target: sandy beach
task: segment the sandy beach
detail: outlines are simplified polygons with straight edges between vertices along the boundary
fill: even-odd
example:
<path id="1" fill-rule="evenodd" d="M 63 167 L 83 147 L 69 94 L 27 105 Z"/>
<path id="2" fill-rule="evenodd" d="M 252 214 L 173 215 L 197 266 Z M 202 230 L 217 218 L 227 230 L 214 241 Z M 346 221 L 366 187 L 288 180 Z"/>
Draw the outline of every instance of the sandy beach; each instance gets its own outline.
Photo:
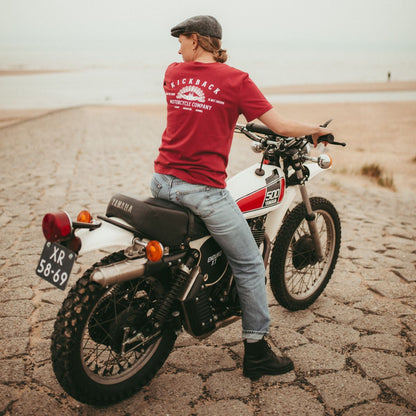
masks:
<path id="1" fill-rule="evenodd" d="M 409 190 L 416 190 L 416 142 L 415 138 L 416 120 L 416 102 L 397 102 L 391 103 L 386 102 L 382 103 L 345 103 L 323 104 L 292 104 L 276 105 L 282 113 L 290 117 L 312 123 L 323 122 L 329 119 L 333 119 L 330 126 L 333 130 L 336 138 L 347 143 L 346 148 L 331 146 L 328 150 L 334 159 L 334 169 L 344 174 L 346 180 L 350 179 L 357 180 L 357 176 L 364 165 L 377 164 L 381 166 L 387 176 L 392 176 L 397 188 L 402 187 Z"/>
<path id="2" fill-rule="evenodd" d="M 416 191 L 416 102 L 347 103 L 288 103 L 280 104 L 275 101 L 274 105 L 283 116 L 310 123 L 322 123 L 330 119 L 333 120 L 330 125 L 337 140 L 348 143 L 346 147 L 329 146 L 326 150 L 330 153 L 334 161 L 334 169 L 345 176 L 345 180 L 361 181 L 360 174 L 361 168 L 366 165 L 376 164 L 381 166 L 387 177 L 392 177 L 396 187 Z M 166 113 L 163 105 L 126 107 L 136 112 L 155 114 L 164 118 Z M 369 181 L 370 186 L 375 182 Z M 240 118 L 243 123 L 245 118 Z"/>
<path id="3" fill-rule="evenodd" d="M 382 167 L 384 176 L 392 179 L 396 189 L 404 188 L 410 190 L 416 190 L 416 142 L 415 138 L 416 124 L 416 102 L 312 103 L 283 103 L 273 102 L 275 106 L 282 115 L 298 120 L 310 123 L 322 123 L 329 119 L 333 119 L 330 126 L 338 140 L 347 142 L 347 148 L 339 148 L 332 146 L 328 149 L 334 160 L 334 168 L 345 174 L 345 179 L 361 180 L 360 171 L 364 165 L 376 164 Z M 338 84 L 285 86 L 267 87 L 261 89 L 268 94 L 294 94 L 352 92 L 405 91 L 416 91 L 416 82 L 402 82 Z M 53 113 L 55 109 L 26 109 L 24 110 L 0 110 L 0 128 Z M 163 121 L 166 116 L 165 106 L 156 104 L 119 107 L 116 108 L 145 114 L 149 113 Z"/>
<path id="4" fill-rule="evenodd" d="M 329 119 L 333 119 L 331 126 L 337 139 L 348 143 L 346 148 L 339 148 L 332 146 L 328 150 L 334 158 L 334 168 L 345 174 L 345 179 L 361 180 L 360 171 L 364 165 L 376 164 L 382 167 L 384 176 L 392 179 L 395 188 L 416 189 L 416 151 L 415 147 L 416 115 L 416 102 L 312 103 L 285 103 L 273 102 L 282 115 L 295 119 L 311 123 L 321 123 Z M 261 90 L 266 94 L 298 94 L 321 93 L 399 91 L 416 91 L 416 82 L 409 81 L 403 82 L 396 82 L 373 83 L 329 84 L 266 87 Z M 57 111 L 53 109 L 26 109 L 22 110 L 0 110 L 0 128 L 40 117 Z M 166 115 L 165 105 L 154 104 L 120 107 L 127 110 L 145 114 L 150 113 L 164 121 Z M 22 71 L 11 71 L 19 76 Z"/>

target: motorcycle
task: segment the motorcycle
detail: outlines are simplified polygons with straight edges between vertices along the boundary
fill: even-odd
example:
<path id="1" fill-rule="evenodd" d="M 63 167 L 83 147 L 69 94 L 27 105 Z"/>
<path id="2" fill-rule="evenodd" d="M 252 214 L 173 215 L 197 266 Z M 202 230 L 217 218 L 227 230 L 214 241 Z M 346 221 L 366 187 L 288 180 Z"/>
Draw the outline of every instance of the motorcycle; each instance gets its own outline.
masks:
<path id="1" fill-rule="evenodd" d="M 240 319 L 241 311 L 234 278 L 223 251 L 209 234 L 203 222 L 187 209 L 168 201 L 151 198 L 143 200 L 118 193 L 111 198 L 105 214 L 95 218 L 83 210 L 73 222 L 66 212 L 49 213 L 44 216 L 42 226 L 46 241 L 35 273 L 60 289 L 65 290 L 76 257 L 92 251 L 117 246 L 121 248 L 90 267 L 71 288 L 56 318 L 51 345 L 52 364 L 57 379 L 66 392 L 80 402 L 97 405 L 115 403 L 137 392 L 153 378 L 170 354 L 178 334 L 183 330 L 198 339 L 206 338 L 218 329 Z M 252 139 L 252 150 L 262 155 L 261 162 L 251 166 L 229 179 L 226 186 L 246 218 L 269 272 L 271 289 L 276 300 L 288 310 L 300 310 L 309 307 L 323 291 L 332 275 L 337 261 L 341 239 L 341 225 L 337 211 L 331 202 L 321 197 L 309 198 L 306 188 L 308 182 L 331 165 L 331 158 L 325 153 L 316 158 L 310 156 L 311 136 L 283 138 L 261 124 L 236 124 L 235 131 Z M 346 145 L 335 141 L 331 134 L 318 139 L 332 145 Z M 303 200 L 292 209 L 297 187 Z"/>

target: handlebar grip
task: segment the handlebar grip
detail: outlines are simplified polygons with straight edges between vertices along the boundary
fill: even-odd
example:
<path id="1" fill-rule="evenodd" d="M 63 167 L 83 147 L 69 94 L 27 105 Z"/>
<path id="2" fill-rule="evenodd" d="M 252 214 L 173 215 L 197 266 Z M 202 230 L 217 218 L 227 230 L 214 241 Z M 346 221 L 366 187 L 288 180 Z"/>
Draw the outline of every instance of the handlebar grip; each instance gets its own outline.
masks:
<path id="1" fill-rule="evenodd" d="M 345 147 L 347 143 L 343 142 L 338 142 L 334 140 L 334 136 L 331 134 L 327 134 L 329 135 L 324 135 L 319 137 L 318 139 L 318 143 L 325 142 L 329 143 L 328 144 L 341 146 Z M 309 142 L 311 143 L 313 142 L 312 137 L 313 136 L 307 136 Z"/>
<path id="2" fill-rule="evenodd" d="M 270 129 L 263 125 L 258 124 L 254 123 L 248 123 L 246 126 L 247 130 L 252 132 L 257 133 L 263 134 L 276 136 L 277 134 Z"/>
<path id="3" fill-rule="evenodd" d="M 334 143 L 334 136 L 332 134 L 329 134 L 321 136 L 318 139 L 318 143 L 325 142 L 330 143 L 330 144 Z"/>

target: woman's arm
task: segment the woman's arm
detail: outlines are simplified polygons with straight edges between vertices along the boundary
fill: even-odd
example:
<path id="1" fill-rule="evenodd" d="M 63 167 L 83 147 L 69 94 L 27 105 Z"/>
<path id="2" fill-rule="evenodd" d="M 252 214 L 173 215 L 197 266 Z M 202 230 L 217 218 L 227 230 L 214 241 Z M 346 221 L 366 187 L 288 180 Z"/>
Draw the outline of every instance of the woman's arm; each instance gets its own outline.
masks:
<path id="1" fill-rule="evenodd" d="M 283 136 L 292 137 L 298 137 L 306 135 L 312 135 L 315 147 L 317 144 L 317 139 L 321 136 L 333 133 L 329 129 L 304 123 L 298 122 L 294 120 L 288 119 L 282 116 L 273 108 L 268 111 L 259 117 L 259 120 L 276 133 Z"/>

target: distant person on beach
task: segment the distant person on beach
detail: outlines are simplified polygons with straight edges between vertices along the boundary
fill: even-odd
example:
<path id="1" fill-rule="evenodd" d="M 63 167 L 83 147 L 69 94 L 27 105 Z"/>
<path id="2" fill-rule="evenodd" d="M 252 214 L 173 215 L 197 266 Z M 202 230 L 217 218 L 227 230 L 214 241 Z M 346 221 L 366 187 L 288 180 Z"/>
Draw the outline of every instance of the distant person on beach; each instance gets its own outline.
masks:
<path id="1" fill-rule="evenodd" d="M 183 62 L 173 63 L 167 68 L 164 79 L 164 87 L 167 103 L 167 125 L 163 134 L 158 156 L 154 164 L 155 172 L 152 178 L 151 190 L 154 197 L 166 199 L 189 208 L 204 221 L 209 231 L 226 254 L 236 281 L 242 312 L 242 332 L 245 352 L 243 366 L 243 374 L 249 378 L 286 373 L 294 368 L 290 358 L 276 356 L 265 339 L 269 329 L 270 320 L 266 292 L 264 263 L 252 234 L 242 213 L 226 188 L 226 169 L 235 125 L 241 113 L 249 121 L 258 119 L 275 132 L 285 136 L 295 136 L 312 135 L 315 145 L 318 137 L 330 133 L 329 129 L 297 122 L 284 118 L 277 112 L 246 73 L 225 64 L 227 53 L 221 47 L 222 27 L 213 16 L 194 16 L 171 28 L 171 35 L 178 38 Z"/>
<path id="2" fill-rule="evenodd" d="M 391 73 L 392 72 L 388 71 L 387 76 L 387 81 L 390 82 L 391 80 Z"/>

